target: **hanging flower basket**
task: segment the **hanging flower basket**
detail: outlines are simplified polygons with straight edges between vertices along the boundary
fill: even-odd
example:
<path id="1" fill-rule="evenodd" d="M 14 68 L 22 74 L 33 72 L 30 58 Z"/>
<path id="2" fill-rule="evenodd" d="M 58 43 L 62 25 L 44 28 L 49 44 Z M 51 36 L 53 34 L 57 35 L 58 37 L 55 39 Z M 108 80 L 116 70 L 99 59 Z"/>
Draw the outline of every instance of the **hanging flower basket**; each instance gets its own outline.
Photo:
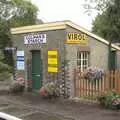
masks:
<path id="1" fill-rule="evenodd" d="M 103 69 L 99 69 L 91 67 L 87 69 L 84 74 L 84 78 L 89 80 L 90 82 L 94 82 L 94 81 L 102 79 L 102 78 L 104 75 L 104 70 Z"/>

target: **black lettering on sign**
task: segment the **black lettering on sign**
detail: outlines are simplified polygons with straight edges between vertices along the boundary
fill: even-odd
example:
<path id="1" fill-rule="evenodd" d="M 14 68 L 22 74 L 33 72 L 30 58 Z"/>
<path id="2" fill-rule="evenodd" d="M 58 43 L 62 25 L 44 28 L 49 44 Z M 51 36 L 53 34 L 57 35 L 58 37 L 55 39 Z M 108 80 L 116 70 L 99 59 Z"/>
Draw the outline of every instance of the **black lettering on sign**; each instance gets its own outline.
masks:
<path id="1" fill-rule="evenodd" d="M 82 35 L 80 34 L 78 34 L 78 39 L 81 40 L 82 40 Z"/>
<path id="2" fill-rule="evenodd" d="M 78 36 L 76 32 L 74 35 L 74 40 L 77 40 L 77 36 Z"/>
<path id="3" fill-rule="evenodd" d="M 87 40 L 87 38 L 86 34 L 76 33 L 68 33 L 67 36 L 68 40 L 76 40 L 83 41 Z"/>
<path id="4" fill-rule="evenodd" d="M 87 37 L 84 33 L 83 36 L 83 40 L 87 40 Z"/>
<path id="5" fill-rule="evenodd" d="M 59 65 L 55 64 L 48 64 L 48 67 L 55 67 L 55 68 Z"/>
<path id="6" fill-rule="evenodd" d="M 70 32 L 68 35 L 68 36 L 69 41 L 72 37 L 72 34 Z"/>
<path id="7" fill-rule="evenodd" d="M 74 35 L 75 34 L 71 33 L 72 37 L 72 40 L 74 40 Z"/>
<path id="8" fill-rule="evenodd" d="M 48 58 L 57 58 L 57 55 L 48 55 Z"/>

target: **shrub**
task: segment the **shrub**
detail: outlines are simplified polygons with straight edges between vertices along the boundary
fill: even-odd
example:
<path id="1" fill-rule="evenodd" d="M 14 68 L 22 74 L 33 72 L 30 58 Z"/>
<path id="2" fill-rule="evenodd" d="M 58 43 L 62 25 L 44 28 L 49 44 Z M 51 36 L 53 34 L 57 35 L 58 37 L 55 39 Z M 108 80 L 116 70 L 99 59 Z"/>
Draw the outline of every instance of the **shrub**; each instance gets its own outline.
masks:
<path id="1" fill-rule="evenodd" d="M 99 100 L 101 105 L 105 106 L 106 108 L 115 109 L 120 109 L 120 94 L 118 94 L 118 93 L 114 91 L 111 91 L 106 94 L 99 97 L 98 100 Z"/>
<path id="2" fill-rule="evenodd" d="M 23 86 L 25 85 L 25 79 L 22 77 L 18 77 L 17 76 L 16 81 Z"/>
<path id="3" fill-rule="evenodd" d="M 5 72 L 1 72 L 0 75 L 0 81 L 9 80 L 11 79 L 9 78 L 13 75 L 6 71 Z"/>
<path id="4" fill-rule="evenodd" d="M 21 84 L 17 81 L 13 81 L 11 85 L 10 86 L 10 92 L 13 93 L 19 93 L 24 91 L 24 85 Z"/>
<path id="5" fill-rule="evenodd" d="M 0 50 L 0 81 L 9 80 L 11 76 L 10 69 L 11 69 L 10 66 L 9 66 L 3 62 L 4 60 L 4 55 Z"/>
<path id="6" fill-rule="evenodd" d="M 59 96 L 59 92 L 58 88 L 56 84 L 52 82 L 50 82 L 46 84 L 40 89 L 40 95 L 44 97 L 55 97 Z"/>

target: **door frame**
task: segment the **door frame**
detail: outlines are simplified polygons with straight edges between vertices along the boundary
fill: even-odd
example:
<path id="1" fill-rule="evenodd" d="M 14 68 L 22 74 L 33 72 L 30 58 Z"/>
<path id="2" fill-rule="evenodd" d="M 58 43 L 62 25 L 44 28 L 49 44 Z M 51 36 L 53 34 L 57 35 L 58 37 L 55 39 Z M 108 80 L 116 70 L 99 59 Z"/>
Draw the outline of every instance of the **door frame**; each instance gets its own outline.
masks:
<path id="1" fill-rule="evenodd" d="M 42 70 L 43 71 L 42 61 L 41 54 L 41 50 L 40 49 L 34 50 L 35 49 L 31 50 L 30 49 L 31 59 L 31 75 L 32 85 L 32 89 L 36 90 L 38 90 L 34 88 L 33 81 L 33 75 L 32 77 L 33 69 L 32 71 L 33 63 L 32 62 L 33 58 L 32 60 L 33 53 L 34 51 L 38 51 L 40 54 L 40 63 L 41 71 L 39 71 L 40 73 L 40 77 L 41 75 L 40 80 L 40 87 L 42 87 L 42 83 L 43 77 L 42 79 L 43 74 Z"/>

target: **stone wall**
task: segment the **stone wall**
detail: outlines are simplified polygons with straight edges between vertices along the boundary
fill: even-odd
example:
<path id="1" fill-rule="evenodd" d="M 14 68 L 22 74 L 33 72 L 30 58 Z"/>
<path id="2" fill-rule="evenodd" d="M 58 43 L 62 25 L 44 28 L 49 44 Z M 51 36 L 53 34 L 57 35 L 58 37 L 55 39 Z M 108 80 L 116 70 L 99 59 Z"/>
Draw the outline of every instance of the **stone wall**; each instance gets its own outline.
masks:
<path id="1" fill-rule="evenodd" d="M 17 50 L 24 50 L 25 52 L 25 71 L 24 69 L 21 73 L 21 71 L 17 70 L 17 75 L 23 76 L 26 79 L 31 78 L 31 76 L 28 76 L 28 73 L 30 69 L 28 68 L 27 64 L 29 64 L 31 63 L 28 63 L 28 59 L 29 61 L 30 62 L 31 60 L 31 52 L 29 51 L 34 50 L 40 50 L 41 52 L 42 64 L 43 72 L 42 70 L 43 76 L 43 84 L 46 83 L 49 75 L 48 70 L 48 54 L 47 56 L 48 50 L 58 50 L 58 69 L 60 70 L 62 63 L 63 61 L 64 63 L 64 50 L 65 50 L 64 46 L 64 42 L 66 34 L 64 28 L 63 30 L 59 30 L 47 31 L 39 32 L 42 34 L 46 34 L 47 38 L 47 43 L 39 45 L 24 45 L 24 35 L 26 34 L 23 34 L 13 35 L 13 44 L 16 48 L 17 46 Z M 54 75 L 58 73 L 53 73 Z"/>

